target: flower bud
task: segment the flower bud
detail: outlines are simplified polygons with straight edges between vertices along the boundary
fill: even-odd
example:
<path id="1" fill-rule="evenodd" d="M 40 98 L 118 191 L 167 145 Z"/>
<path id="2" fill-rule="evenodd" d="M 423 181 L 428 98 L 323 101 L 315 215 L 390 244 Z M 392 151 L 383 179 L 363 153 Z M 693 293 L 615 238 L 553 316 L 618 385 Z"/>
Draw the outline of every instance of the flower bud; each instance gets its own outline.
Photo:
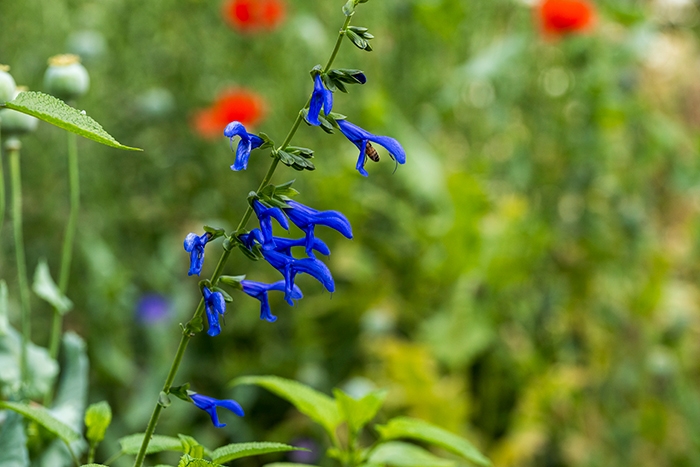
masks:
<path id="1" fill-rule="evenodd" d="M 8 101 L 12 100 L 15 93 L 16 87 L 15 81 L 12 76 L 8 72 L 10 67 L 5 65 L 0 65 L 0 104 L 3 104 Z"/>
<path id="2" fill-rule="evenodd" d="M 18 136 L 30 132 L 35 131 L 38 125 L 39 120 L 32 116 L 10 109 L 5 108 L 0 110 L 0 130 L 3 136 Z M 16 91 L 12 96 L 13 100 L 19 93 L 26 90 L 26 87 L 17 87 Z"/>
<path id="3" fill-rule="evenodd" d="M 84 95 L 88 91 L 90 81 L 88 73 L 84 66 L 80 62 L 80 58 L 76 55 L 67 54 L 51 57 L 49 60 L 49 65 L 44 76 L 44 86 L 47 92 L 65 101 L 74 100 Z"/>

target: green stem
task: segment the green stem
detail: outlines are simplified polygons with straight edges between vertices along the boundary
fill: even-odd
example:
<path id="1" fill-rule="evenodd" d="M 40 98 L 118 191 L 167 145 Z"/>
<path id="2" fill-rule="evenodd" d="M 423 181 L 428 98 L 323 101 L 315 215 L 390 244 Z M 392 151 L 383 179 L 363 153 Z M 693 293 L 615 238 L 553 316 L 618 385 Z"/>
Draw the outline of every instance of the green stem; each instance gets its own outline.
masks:
<path id="1" fill-rule="evenodd" d="M 95 443 L 90 443 L 87 459 L 87 463 L 90 464 L 94 463 L 94 462 L 96 447 Z"/>
<path id="2" fill-rule="evenodd" d="M 5 147 L 8 153 L 11 176 L 12 194 L 13 224 L 18 280 L 20 294 L 21 324 L 23 340 L 21 351 L 21 379 L 25 389 L 28 381 L 27 347 L 31 339 L 30 300 L 22 226 L 22 204 L 21 183 L 20 154 L 21 144 L 19 140 L 12 138 L 5 143 Z"/>
<path id="3" fill-rule="evenodd" d="M 70 201 L 70 210 L 68 219 L 65 230 L 62 252 L 61 265 L 59 275 L 59 289 L 62 294 L 66 294 L 70 273 L 70 267 L 72 262 L 74 241 L 77 228 L 80 200 L 79 161 L 77 147 L 77 135 L 73 133 L 68 133 L 68 157 L 69 179 Z M 49 349 L 51 358 L 56 359 L 58 355 L 61 338 L 63 323 L 63 316 L 56 307 L 54 309 Z M 53 391 L 50 389 L 47 393 L 44 400 L 44 405 L 48 406 L 53 398 Z"/>
<path id="4" fill-rule="evenodd" d="M 6 204 L 5 195 L 5 190 L 4 173 L 2 157 L 2 145 L 1 132 L 0 134 L 0 230 L 1 232 L 4 221 L 5 208 Z M 0 127 L 1 125 L 1 118 L 0 120 Z"/>
<path id="5" fill-rule="evenodd" d="M 167 394 L 171 388 L 182 360 L 189 341 L 193 336 L 188 326 L 185 326 L 172 364 L 165 381 L 162 392 Z M 134 463 L 134 467 L 142 467 L 149 444 L 154 432 L 163 407 L 159 401 L 155 406 L 146 429 L 141 447 Z M 341 29 L 333 51 L 324 71 L 330 69 L 342 43 L 343 38 L 352 17 L 347 17 Z M 215 287 L 232 250 L 224 249 L 210 281 Z M 301 110 L 296 118 L 283 143 L 278 149 L 283 149 L 291 142 L 303 119 Z M 257 191 L 261 191 L 271 180 L 279 163 L 279 158 L 274 158 L 266 174 L 260 184 Z M 253 208 L 249 205 L 237 227 L 236 232 L 245 227 L 253 212 Z M 201 316 L 205 308 L 203 299 L 201 299 L 193 316 L 193 320 Z M 304 108 L 308 107 L 310 100 L 309 98 Z"/>

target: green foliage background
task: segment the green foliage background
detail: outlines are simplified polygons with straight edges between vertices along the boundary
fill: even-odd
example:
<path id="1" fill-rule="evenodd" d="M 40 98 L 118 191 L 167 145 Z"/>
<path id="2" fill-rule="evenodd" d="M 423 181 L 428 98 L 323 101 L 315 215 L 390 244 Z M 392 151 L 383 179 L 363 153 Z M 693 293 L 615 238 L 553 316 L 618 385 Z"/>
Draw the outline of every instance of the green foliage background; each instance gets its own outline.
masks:
<path id="1" fill-rule="evenodd" d="M 324 435 L 277 398 L 253 387 L 227 388 L 230 379 L 246 374 L 273 374 L 297 379 L 327 392 L 335 385 L 357 390 L 370 382 L 389 388 L 389 412 L 421 417 L 472 438 L 498 466 L 691 466 L 700 464 L 699 319 L 700 169 L 698 158 L 698 10 L 691 5 L 676 11 L 664 2 L 624 0 L 597 1 L 599 20 L 591 33 L 552 41 L 541 38 L 530 7 L 516 0 L 373 0 L 359 7 L 354 24 L 368 27 L 376 37 L 371 54 L 345 44 L 336 66 L 364 69 L 369 83 L 337 97 L 335 109 L 374 133 L 394 135 L 407 149 L 408 162 L 396 171 L 386 155 L 365 180 L 354 171 L 356 149 L 342 137 L 303 127 L 294 143 L 316 149 L 316 172 L 278 174 L 278 183 L 295 178 L 300 201 L 320 209 L 339 209 L 350 218 L 356 237 L 349 242 L 330 230 L 320 234 L 334 252 L 328 262 L 338 286 L 331 299 L 313 280 L 299 279 L 306 297 L 293 309 L 273 296 L 274 324 L 258 321 L 258 302 L 236 294 L 221 337 L 195 339 L 176 384 L 189 381 L 197 391 L 217 397 L 234 396 L 247 410 L 244 420 L 227 417 L 225 430 L 212 429 L 205 414 L 178 404 L 166 411 L 157 432 L 170 434 L 194 430 L 199 440 L 288 442 L 301 435 L 322 441 Z M 40 90 L 47 57 L 68 51 L 81 53 L 92 78 L 91 92 L 78 103 L 123 144 L 145 148 L 145 153 L 126 153 L 81 140 L 82 212 L 69 295 L 76 305 L 66 324 L 88 341 L 92 375 L 91 400 L 109 399 L 115 416 L 102 449 L 106 457 L 116 450 L 114 438 L 143 429 L 179 338 L 178 322 L 188 320 L 198 299 L 196 279 L 186 277 L 188 261 L 181 239 L 204 224 L 233 228 L 268 164 L 256 153 L 244 174 L 227 169 L 233 160 L 227 140 L 203 141 L 191 129 L 191 114 L 212 102 L 218 91 L 233 84 L 248 87 L 267 99 L 269 114 L 258 128 L 280 141 L 312 87 L 307 70 L 325 60 L 342 19 L 339 2 L 293 0 L 283 27 L 267 34 L 241 35 L 225 26 L 218 2 L 195 0 L 150 1 L 25 0 L 0 3 L 0 62 L 9 64 L 18 83 Z M 45 256 L 56 271 L 68 203 L 64 133 L 45 124 L 23 141 L 25 232 L 30 270 Z M 136 302 L 153 291 L 173 301 L 169 321 L 146 325 L 135 318 Z M 0 235 L 0 268 L 9 285 L 12 309 L 18 311 L 11 232 L 6 222 Z M 226 272 L 264 281 L 278 280 L 274 270 L 239 257 L 230 262 Z M 44 345 L 48 339 L 50 308 L 34 299 L 35 341 Z M 204 277 L 211 271 L 220 246 L 208 246 Z"/>

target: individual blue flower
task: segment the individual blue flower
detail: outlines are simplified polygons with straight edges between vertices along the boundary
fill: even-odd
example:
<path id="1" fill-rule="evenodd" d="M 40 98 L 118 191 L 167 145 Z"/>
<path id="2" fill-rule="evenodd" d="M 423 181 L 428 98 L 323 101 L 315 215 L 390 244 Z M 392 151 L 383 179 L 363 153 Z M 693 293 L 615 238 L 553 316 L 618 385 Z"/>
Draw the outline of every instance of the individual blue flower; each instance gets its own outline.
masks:
<path id="1" fill-rule="evenodd" d="M 237 121 L 233 121 L 227 125 L 224 131 L 224 135 L 230 139 L 231 145 L 233 144 L 233 139 L 237 136 L 241 138 L 237 147 L 235 161 L 231 168 L 234 171 L 246 170 L 251 151 L 261 146 L 264 142 L 264 140 L 256 135 L 248 133 L 243 125 Z"/>
<path id="2" fill-rule="evenodd" d="M 376 161 L 380 160 L 370 142 L 374 142 L 385 148 L 389 153 L 391 158 L 399 164 L 404 164 L 406 159 L 405 151 L 401 145 L 396 139 L 386 136 L 379 136 L 372 134 L 361 128 L 345 120 L 336 120 L 341 131 L 360 151 L 357 163 L 355 168 L 364 176 L 369 176 L 364 167 L 368 156 L 372 157 Z"/>
<path id="3" fill-rule="evenodd" d="M 275 236 L 273 238 L 275 246 L 275 250 L 289 256 L 292 256 L 291 252 L 291 248 L 297 246 L 306 246 L 308 241 L 306 237 L 297 239 L 293 239 Z M 310 244 L 312 250 L 315 250 L 324 255 L 330 255 L 330 250 L 326 244 L 321 240 L 314 237 Z M 308 255 L 312 257 L 314 255 Z"/>
<path id="4" fill-rule="evenodd" d="M 277 320 L 277 316 L 272 315 L 267 292 L 271 290 L 285 291 L 285 281 L 280 281 L 270 284 L 252 281 L 244 280 L 240 282 L 243 292 L 252 297 L 258 299 L 261 303 L 260 319 L 270 322 L 274 322 Z M 294 285 L 290 297 L 293 300 L 298 300 L 304 297 L 298 286 Z"/>
<path id="5" fill-rule="evenodd" d="M 253 208 L 255 213 L 259 220 L 261 232 L 264 240 L 263 245 L 270 247 L 270 242 L 273 242 L 272 225 L 271 219 L 275 218 L 285 230 L 289 230 L 289 224 L 284 214 L 280 208 L 275 207 L 269 208 L 264 205 L 258 200 L 253 200 Z"/>
<path id="6" fill-rule="evenodd" d="M 273 250 L 263 250 L 262 253 L 264 258 L 285 277 L 285 300 L 292 306 L 292 301 L 295 276 L 299 273 L 305 273 L 310 275 L 316 279 L 331 293 L 335 290 L 334 282 L 330 271 L 324 263 L 314 258 L 306 258 L 298 259 Z"/>
<path id="7" fill-rule="evenodd" d="M 229 410 L 240 417 L 244 417 L 244 412 L 240 404 L 233 400 L 220 400 L 189 391 L 188 394 L 190 398 L 196 407 L 208 413 L 214 426 L 218 428 L 226 427 L 226 424 L 219 422 L 217 411 L 216 410 L 218 406 Z"/>
<path id="8" fill-rule="evenodd" d="M 210 238 L 208 233 L 198 236 L 194 233 L 189 233 L 184 240 L 184 248 L 190 255 L 190 268 L 187 275 L 200 275 L 203 264 L 205 246 Z"/>
<path id="9" fill-rule="evenodd" d="M 307 120 L 309 124 L 316 126 L 320 126 L 319 116 L 322 106 L 325 114 L 327 115 L 331 112 L 333 104 L 333 93 L 329 90 L 325 88 L 320 74 L 317 74 L 314 79 L 314 89 L 310 100 L 309 109 L 307 116 Z"/>
<path id="10" fill-rule="evenodd" d="M 290 220 L 306 234 L 306 251 L 308 256 L 314 257 L 313 248 L 315 241 L 314 230 L 316 225 L 323 225 L 336 230 L 347 238 L 352 238 L 352 229 L 348 220 L 342 213 L 333 210 L 323 211 L 319 211 L 294 201 L 290 200 L 284 210 Z"/>
<path id="11" fill-rule="evenodd" d="M 207 335 L 214 336 L 220 334 L 221 330 L 219 319 L 219 315 L 223 315 L 226 309 L 225 300 L 223 294 L 219 292 L 212 292 L 206 285 L 202 290 L 205 304 L 205 308 L 208 324 L 208 328 Z"/>
<path id="12" fill-rule="evenodd" d="M 243 243 L 243 244 L 248 250 L 252 249 L 256 241 L 262 246 L 265 242 L 264 237 L 260 229 L 254 228 L 249 232 L 245 234 L 240 234 L 239 238 Z"/>

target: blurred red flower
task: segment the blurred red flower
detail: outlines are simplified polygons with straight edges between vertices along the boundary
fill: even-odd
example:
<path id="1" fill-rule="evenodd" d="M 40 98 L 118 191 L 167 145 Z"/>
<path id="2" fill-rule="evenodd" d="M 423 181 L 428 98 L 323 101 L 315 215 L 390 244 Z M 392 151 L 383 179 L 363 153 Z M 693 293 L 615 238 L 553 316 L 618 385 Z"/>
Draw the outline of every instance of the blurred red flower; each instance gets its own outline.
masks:
<path id="1" fill-rule="evenodd" d="M 226 21 L 234 28 L 241 32 L 253 32 L 261 30 L 271 30 L 280 25 L 284 18 L 286 11 L 284 0 L 225 0 L 223 7 L 223 14 Z"/>
<path id="2" fill-rule="evenodd" d="M 586 0 L 544 0 L 539 4 L 538 11 L 539 18 L 542 29 L 546 35 L 561 36 L 569 33 L 582 32 L 588 30 L 593 24 L 595 20 L 595 8 L 593 4 Z"/>
<path id="3" fill-rule="evenodd" d="M 193 127 L 200 136 L 207 138 L 213 138 L 221 136 L 226 125 L 232 121 L 240 121 L 245 127 L 254 126 L 263 118 L 265 111 L 265 105 L 262 97 L 251 91 L 240 88 L 226 90 L 221 93 L 210 108 L 199 110 L 193 117 Z"/>

